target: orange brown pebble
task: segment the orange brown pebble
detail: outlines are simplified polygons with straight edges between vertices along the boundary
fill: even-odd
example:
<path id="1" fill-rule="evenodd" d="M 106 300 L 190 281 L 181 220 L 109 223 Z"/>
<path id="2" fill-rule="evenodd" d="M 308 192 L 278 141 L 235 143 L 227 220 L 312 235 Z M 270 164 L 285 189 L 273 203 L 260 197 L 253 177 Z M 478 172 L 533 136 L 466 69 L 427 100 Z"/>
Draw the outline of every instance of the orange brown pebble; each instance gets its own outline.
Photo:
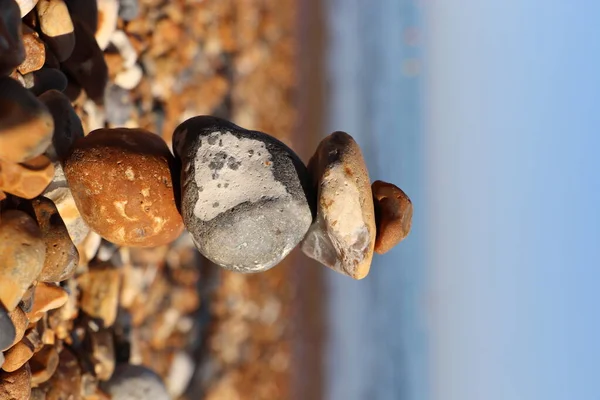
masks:
<path id="1" fill-rule="evenodd" d="M 183 230 L 183 224 L 175 202 L 175 191 L 171 176 L 174 159 L 164 141 L 158 136 L 142 129 L 99 129 L 80 139 L 75 143 L 73 151 L 65 161 L 64 171 L 75 202 L 85 222 L 102 237 L 118 245 L 146 247 L 164 245 L 176 239 Z"/>
<path id="2" fill-rule="evenodd" d="M 399 188 L 393 184 L 381 181 L 375 181 L 372 185 L 372 189 L 376 213 L 377 233 L 375 247 L 375 251 L 379 254 L 383 254 L 390 250 L 408 236 L 411 228 L 413 211 L 412 203 L 408 196 Z"/>

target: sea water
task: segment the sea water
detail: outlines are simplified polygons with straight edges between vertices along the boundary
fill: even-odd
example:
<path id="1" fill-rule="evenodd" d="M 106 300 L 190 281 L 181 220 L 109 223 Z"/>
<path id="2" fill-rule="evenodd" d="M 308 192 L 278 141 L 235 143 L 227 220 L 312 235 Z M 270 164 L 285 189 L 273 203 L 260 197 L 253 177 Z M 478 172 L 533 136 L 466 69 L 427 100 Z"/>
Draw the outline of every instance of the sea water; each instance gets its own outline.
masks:
<path id="1" fill-rule="evenodd" d="M 406 240 L 384 256 L 375 255 L 369 276 L 360 282 L 328 271 L 326 277 L 329 292 L 326 398 L 333 400 L 400 400 L 423 399 L 427 397 L 427 344 L 424 254 L 421 207 L 422 191 L 422 135 L 420 101 L 420 78 L 421 74 L 419 13 L 414 0 L 328 0 L 326 11 L 328 42 L 327 47 L 328 131 L 342 130 L 351 134 L 361 146 L 369 169 L 370 178 L 392 182 L 403 189 L 412 199 L 415 211 L 412 232 Z"/>

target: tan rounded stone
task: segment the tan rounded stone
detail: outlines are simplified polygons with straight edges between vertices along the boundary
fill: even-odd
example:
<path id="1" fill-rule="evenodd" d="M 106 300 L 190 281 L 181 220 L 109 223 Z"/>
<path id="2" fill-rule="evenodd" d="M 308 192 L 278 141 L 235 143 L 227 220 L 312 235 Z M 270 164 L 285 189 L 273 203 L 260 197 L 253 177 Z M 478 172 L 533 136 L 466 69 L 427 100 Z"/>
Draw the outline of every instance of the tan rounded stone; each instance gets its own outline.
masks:
<path id="1" fill-rule="evenodd" d="M 377 234 L 375 246 L 375 251 L 380 254 L 384 254 L 391 249 L 408 236 L 411 228 L 413 211 L 413 206 L 409 197 L 399 188 L 393 184 L 381 181 L 375 181 L 372 185 L 372 189 L 376 214 Z"/>
<path id="2" fill-rule="evenodd" d="M 42 68 L 44 64 L 46 55 L 44 43 L 39 37 L 38 33 L 26 25 L 22 24 L 23 40 L 26 55 L 25 59 L 17 69 L 20 73 L 24 75 L 31 72 L 36 71 Z"/>
<path id="3" fill-rule="evenodd" d="M 79 254 L 76 247 L 71 240 L 67 229 L 56 207 L 52 201 L 43 197 L 34 199 L 31 203 L 32 207 L 46 245 L 46 254 L 44 266 L 37 280 L 45 282 L 59 282 L 67 279 L 73 276 L 79 260 Z"/>
<path id="4" fill-rule="evenodd" d="M 63 0 L 40 0 L 36 6 L 39 20 L 40 28 L 44 36 L 46 41 L 57 57 L 59 61 L 65 61 L 71 54 L 75 45 L 74 27 L 67 7 Z"/>
<path id="5" fill-rule="evenodd" d="M 46 247 L 38 227 L 34 220 L 25 213 L 17 210 L 9 210 L 0 214 L 0 254 L 3 254 L 0 258 L 0 300 L 9 311 L 13 311 L 29 287 L 40 273 L 44 264 Z"/>
<path id="6" fill-rule="evenodd" d="M 30 342 L 25 338 L 17 343 L 12 347 L 4 353 L 5 359 L 2 369 L 7 372 L 12 372 L 16 371 L 22 367 L 33 356 L 34 352 L 34 348 Z"/>
<path id="7" fill-rule="evenodd" d="M 169 243 L 178 237 L 183 228 L 182 220 L 176 206 L 171 175 L 174 159 L 164 141 L 156 135 L 141 129 L 100 129 L 77 141 L 71 154 L 65 162 L 64 171 L 79 211 L 87 224 L 104 238 L 118 245 L 147 247 Z"/>
<path id="8" fill-rule="evenodd" d="M 15 328 L 15 338 L 12 344 L 8 348 L 12 347 L 18 342 L 23 339 L 24 335 L 29 323 L 29 320 L 26 314 L 20 307 L 16 307 L 13 311 L 8 314 L 9 317 L 13 324 Z M 0 349 L 1 351 L 6 349 Z"/>
<path id="9" fill-rule="evenodd" d="M 6 161 L 0 160 L 0 188 L 4 191 L 26 199 L 31 199 L 41 194 L 51 182 L 54 175 L 54 166 L 48 157 L 41 155 L 19 164 L 10 163 Z"/>
<path id="10" fill-rule="evenodd" d="M 318 193 L 317 202 L 317 217 L 302 243 L 302 250 L 308 256 L 337 271 L 356 279 L 362 279 L 368 274 L 373 256 L 376 232 L 373 198 L 368 172 L 360 148 L 351 136 L 343 132 L 335 132 L 322 140 L 309 164 L 309 169 Z"/>
<path id="11" fill-rule="evenodd" d="M 31 371 L 29 365 L 25 364 L 23 367 L 11 373 L 0 371 L 0 399 L 5 400 L 25 400 L 30 398 L 31 390 Z"/>
<path id="12" fill-rule="evenodd" d="M 82 275 L 77 278 L 79 284 L 82 292 L 81 303 L 81 309 L 86 312 L 89 316 L 102 320 L 104 328 L 112 326 L 117 316 L 119 297 L 119 291 L 121 283 L 121 272 L 108 264 L 103 265 L 91 267 L 88 273 Z"/>
<path id="13" fill-rule="evenodd" d="M 50 283 L 40 282 L 36 287 L 34 297 L 33 304 L 30 312 L 27 313 L 30 322 L 38 322 L 44 315 L 44 314 L 50 310 L 56 309 L 64 305 L 68 299 L 68 293 L 61 287 Z"/>
<path id="14" fill-rule="evenodd" d="M 23 162 L 42 154 L 47 149 L 51 142 L 54 125 L 52 118 L 48 110 L 41 102 L 18 82 L 8 77 L 2 77 L 0 81 L 0 159 L 15 163 Z"/>
<path id="15" fill-rule="evenodd" d="M 59 354 L 54 346 L 45 346 L 33 356 L 29 363 L 31 369 L 32 377 L 31 381 L 33 386 L 36 386 L 49 380 L 55 372 L 58 366 L 59 360 Z"/>

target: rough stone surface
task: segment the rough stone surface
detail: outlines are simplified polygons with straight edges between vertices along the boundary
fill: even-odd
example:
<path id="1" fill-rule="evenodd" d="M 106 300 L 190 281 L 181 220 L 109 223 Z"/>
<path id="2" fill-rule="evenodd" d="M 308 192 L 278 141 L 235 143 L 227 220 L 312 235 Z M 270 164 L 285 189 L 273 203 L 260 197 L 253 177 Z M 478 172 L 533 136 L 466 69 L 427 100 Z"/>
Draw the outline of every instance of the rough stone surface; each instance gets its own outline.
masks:
<path id="1" fill-rule="evenodd" d="M 9 316 L 9 314 L 0 304 L 0 352 L 12 346 L 16 340 L 16 329 L 14 325 Z"/>
<path id="2" fill-rule="evenodd" d="M 376 217 L 377 233 L 375 247 L 375 251 L 380 254 L 384 254 L 395 246 L 401 241 L 407 237 L 410 231 L 412 222 L 413 208 L 410 198 L 399 188 L 393 184 L 381 181 L 375 181 L 372 185 Z"/>
<path id="3" fill-rule="evenodd" d="M 142 366 L 127 364 L 121 364 L 117 366 L 113 375 L 109 381 L 101 384 L 102 389 L 112 396 L 112 400 L 170 400 L 171 398 L 168 394 L 163 382 L 159 376 L 151 370 Z"/>
<path id="4" fill-rule="evenodd" d="M 74 27 L 67 7 L 63 0 L 39 0 L 37 6 L 37 11 L 40 29 L 46 42 L 52 50 L 59 61 L 65 61 L 72 53 L 75 44 Z"/>
<path id="5" fill-rule="evenodd" d="M 50 90 L 41 95 L 39 99 L 48 109 L 53 118 L 54 124 L 54 129 L 51 146 L 47 149 L 46 154 L 54 161 L 64 161 L 71 151 L 74 143 L 78 139 L 84 136 L 83 128 L 80 120 L 72 106 L 70 101 L 67 96 L 60 92 L 55 90 Z"/>
<path id="6" fill-rule="evenodd" d="M 8 347 L 12 346 L 18 342 L 23 338 L 28 325 L 29 321 L 26 314 L 20 307 L 16 307 L 13 311 L 8 314 L 14 328 L 15 334 L 14 340 Z M 0 307 L 0 314 L 3 310 Z M 0 346 L 0 351 L 4 349 Z"/>
<path id="7" fill-rule="evenodd" d="M 4 353 L 5 359 L 2 369 L 7 372 L 14 372 L 21 368 L 34 354 L 34 348 L 27 338 L 24 338 L 13 346 L 8 350 Z"/>
<path id="8" fill-rule="evenodd" d="M 14 79 L 3 77 L 0 81 L 0 159 L 17 163 L 22 162 L 42 154 L 50 144 L 54 127 L 52 117 L 46 107 L 32 94 Z"/>
<path id="9" fill-rule="evenodd" d="M 30 398 L 31 388 L 31 371 L 29 365 L 26 364 L 18 370 L 11 373 L 3 371 L 0 371 L 0 399 L 5 400 L 26 400 Z"/>
<path id="10" fill-rule="evenodd" d="M 42 69 L 33 72 L 27 75 L 32 75 L 33 81 L 33 86 L 29 88 L 34 95 L 39 96 L 50 90 L 56 90 L 60 92 L 64 91 L 66 89 L 68 82 L 67 77 L 59 69 L 47 67 L 43 67 Z"/>
<path id="11" fill-rule="evenodd" d="M 70 57 L 61 64 L 62 67 L 75 82 L 84 89 L 88 96 L 96 103 L 102 104 L 103 100 L 105 87 L 108 80 L 108 69 L 101 50 L 98 45 L 91 31 L 81 22 L 74 18 L 75 46 Z"/>
<path id="12" fill-rule="evenodd" d="M 301 240 L 311 223 L 312 215 L 307 193 L 307 169 L 291 149 L 272 137 L 260 132 L 246 130 L 227 121 L 212 117 L 201 116 L 190 119 L 177 127 L 173 137 L 173 148 L 181 164 L 182 201 L 181 208 L 185 224 L 200 252 L 212 261 L 225 268 L 243 272 L 257 272 L 269 269 L 282 260 Z"/>
<path id="13" fill-rule="evenodd" d="M 116 244 L 130 246 L 155 246 L 171 242 L 182 232 L 183 224 L 175 203 L 175 191 L 171 177 L 174 160 L 167 146 L 161 138 L 149 132 L 139 129 L 122 129 L 98 129 L 76 143 L 72 153 L 65 162 L 64 171 L 77 206 L 87 224 L 102 237 Z"/>
<path id="14" fill-rule="evenodd" d="M 376 232 L 373 199 L 368 172 L 359 147 L 350 135 L 343 132 L 335 132 L 322 140 L 309 164 L 309 169 L 318 190 L 317 206 L 318 204 L 317 217 L 303 241 L 302 250 L 308 256 L 337 271 L 356 279 L 362 279 L 368 274 L 374 250 Z"/>
<path id="15" fill-rule="evenodd" d="M 3 254 L 0 258 L 0 300 L 9 312 L 14 310 L 24 294 L 42 270 L 44 263 L 46 247 L 39 229 L 34 220 L 25 213 L 17 210 L 9 210 L 0 214 L 0 254 Z"/>
<path id="16" fill-rule="evenodd" d="M 67 229 L 56 207 L 52 201 L 43 197 L 32 200 L 32 207 L 45 243 L 46 243 L 46 254 L 44 266 L 40 274 L 37 279 L 44 282 L 59 282 L 67 279 L 73 276 L 79 260 L 79 254 L 76 247 L 71 240 Z"/>
<path id="17" fill-rule="evenodd" d="M 25 59 L 25 50 L 22 39 L 20 11 L 19 6 L 13 1 L 5 1 L 0 2 L 0 76 L 4 76 L 10 74 L 12 70 L 19 66 Z"/>
<path id="18" fill-rule="evenodd" d="M 37 32 L 36 32 L 23 23 L 22 27 L 23 37 L 23 41 L 25 49 L 25 59 L 17 68 L 20 73 L 24 75 L 31 72 L 41 69 L 44 64 L 46 55 L 44 42 L 40 38 Z"/>
<path id="19" fill-rule="evenodd" d="M 15 164 L 0 160 L 0 188 L 4 191 L 26 199 L 31 199 L 37 196 L 43 192 L 51 182 L 54 175 L 54 166 L 46 156 L 41 155 L 20 164 Z"/>
<path id="20" fill-rule="evenodd" d="M 116 318 L 119 298 L 119 291 L 121 280 L 121 276 L 120 271 L 109 265 L 91 267 L 88 273 L 83 275 L 78 278 L 82 293 L 81 304 L 81 308 L 89 315 L 102 321 L 104 327 L 108 327 L 112 326 Z"/>

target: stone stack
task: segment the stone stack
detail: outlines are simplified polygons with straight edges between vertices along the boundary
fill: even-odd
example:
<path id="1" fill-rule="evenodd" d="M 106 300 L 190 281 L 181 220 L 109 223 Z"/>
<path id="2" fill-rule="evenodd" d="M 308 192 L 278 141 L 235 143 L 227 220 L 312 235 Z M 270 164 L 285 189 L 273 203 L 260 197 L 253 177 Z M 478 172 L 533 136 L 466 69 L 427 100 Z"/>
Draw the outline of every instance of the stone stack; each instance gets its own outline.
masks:
<path id="1" fill-rule="evenodd" d="M 368 274 L 374 251 L 384 254 L 409 234 L 412 215 L 411 201 L 399 188 L 384 182 L 371 183 L 360 149 L 350 135 L 338 131 L 323 140 L 307 167 L 288 146 L 266 133 L 245 129 L 223 119 L 207 116 L 191 117 L 174 127 L 172 115 L 166 126 L 172 128 L 163 138 L 142 127 L 148 105 L 144 93 L 159 97 L 172 90 L 173 82 L 159 71 L 176 69 L 180 78 L 191 71 L 179 70 L 166 55 L 177 51 L 180 26 L 172 22 L 182 17 L 179 6 L 169 8 L 170 18 L 159 18 L 150 13 L 148 20 L 156 19 L 157 42 L 152 41 L 147 21 L 135 18 L 136 3 L 112 0 L 0 0 L 0 398 L 15 399 L 39 398 L 130 399 L 150 389 L 161 398 L 181 396 L 191 378 L 195 362 L 188 353 L 197 348 L 200 271 L 198 253 L 226 269 L 241 272 L 264 272 L 281 262 L 299 243 L 304 253 L 338 272 L 359 280 Z M 224 100 L 228 82 L 217 73 L 205 82 L 207 112 L 217 109 Z M 212 63 L 216 45 L 231 53 L 236 49 L 227 30 L 210 30 L 203 45 Z M 244 52 L 236 67 L 240 74 L 253 66 L 253 52 Z M 143 53 L 143 68 L 157 78 L 151 85 L 142 79 L 139 53 Z M 140 85 L 139 109 L 131 110 L 132 90 Z M 249 114 L 239 113 L 239 120 L 253 122 Z M 180 105 L 179 112 L 189 116 L 189 110 Z"/>

